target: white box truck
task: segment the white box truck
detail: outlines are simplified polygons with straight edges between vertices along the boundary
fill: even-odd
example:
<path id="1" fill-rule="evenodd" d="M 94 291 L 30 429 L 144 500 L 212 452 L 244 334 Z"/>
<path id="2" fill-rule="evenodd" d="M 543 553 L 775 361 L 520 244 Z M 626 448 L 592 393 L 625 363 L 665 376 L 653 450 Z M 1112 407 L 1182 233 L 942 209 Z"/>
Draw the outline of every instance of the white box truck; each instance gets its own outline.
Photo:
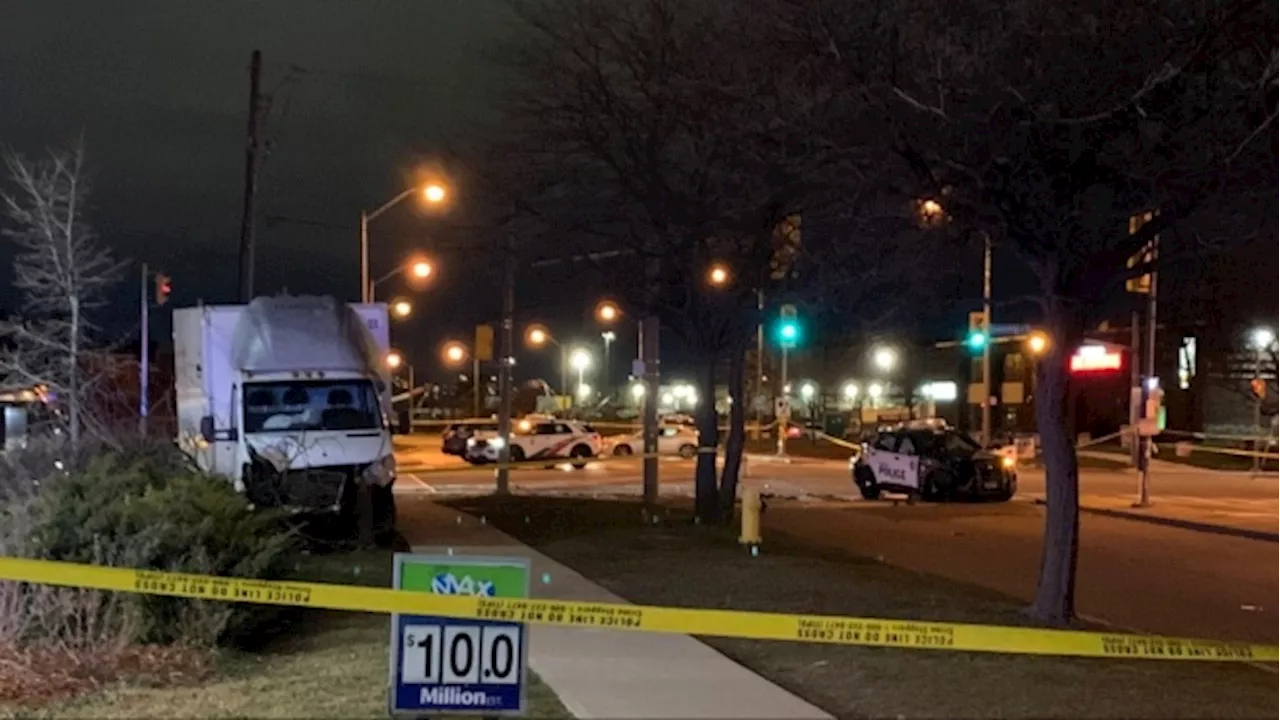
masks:
<path id="1" fill-rule="evenodd" d="M 206 305 L 173 311 L 178 443 L 204 471 L 228 478 L 255 506 L 342 513 L 355 520 L 362 511 L 376 533 L 393 531 L 395 514 L 392 490 L 396 474 L 390 423 L 390 379 L 386 359 L 390 342 L 386 304 L 347 304 L 328 297 L 259 297 L 247 305 Z"/>

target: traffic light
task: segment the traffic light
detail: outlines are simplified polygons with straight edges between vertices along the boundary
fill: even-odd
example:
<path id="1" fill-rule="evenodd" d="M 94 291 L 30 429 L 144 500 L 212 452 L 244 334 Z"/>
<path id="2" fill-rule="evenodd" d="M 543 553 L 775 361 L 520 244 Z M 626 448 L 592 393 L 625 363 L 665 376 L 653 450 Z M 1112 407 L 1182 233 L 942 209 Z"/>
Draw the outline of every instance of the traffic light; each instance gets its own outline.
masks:
<path id="1" fill-rule="evenodd" d="M 777 329 L 778 341 L 783 348 L 795 348 L 800 338 L 801 332 L 796 309 L 794 305 L 787 304 L 780 307 L 780 321 Z"/>
<path id="2" fill-rule="evenodd" d="M 983 350 L 989 341 L 989 329 L 987 326 L 987 318 L 985 312 L 979 311 L 969 313 L 969 329 L 965 342 L 966 346 L 972 351 L 979 352 Z"/>
<path id="3" fill-rule="evenodd" d="M 171 292 L 171 279 L 167 274 L 161 273 L 157 273 L 155 277 L 155 302 L 157 306 L 161 306 L 165 304 Z"/>

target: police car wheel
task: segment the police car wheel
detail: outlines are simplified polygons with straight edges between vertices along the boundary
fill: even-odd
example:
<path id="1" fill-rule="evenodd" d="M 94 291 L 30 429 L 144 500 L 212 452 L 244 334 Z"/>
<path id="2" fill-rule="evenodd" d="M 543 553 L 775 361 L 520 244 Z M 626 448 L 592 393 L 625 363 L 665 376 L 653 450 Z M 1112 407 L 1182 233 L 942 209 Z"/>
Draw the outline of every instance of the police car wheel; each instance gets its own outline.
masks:
<path id="1" fill-rule="evenodd" d="M 878 500 L 882 492 L 875 481 L 874 475 L 868 468 L 862 467 L 858 467 L 855 471 L 855 483 L 858 487 L 860 493 L 863 498 L 869 500 Z"/>
<path id="2" fill-rule="evenodd" d="M 950 492 L 943 489 L 949 487 L 948 478 L 943 472 L 935 471 L 928 474 L 923 481 L 920 494 L 922 499 L 928 501 L 950 500 Z"/>
<path id="3" fill-rule="evenodd" d="M 590 448 L 585 445 L 577 445 L 571 450 L 570 455 L 572 466 L 576 469 L 584 469 L 587 463 L 587 458 L 592 456 Z"/>

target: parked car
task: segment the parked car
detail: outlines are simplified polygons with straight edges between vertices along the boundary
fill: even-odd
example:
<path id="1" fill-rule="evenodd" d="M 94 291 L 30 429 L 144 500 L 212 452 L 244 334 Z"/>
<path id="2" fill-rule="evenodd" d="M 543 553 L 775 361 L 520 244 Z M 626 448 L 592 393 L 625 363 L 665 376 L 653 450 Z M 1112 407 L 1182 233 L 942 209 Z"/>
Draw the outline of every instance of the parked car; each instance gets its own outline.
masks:
<path id="1" fill-rule="evenodd" d="M 574 421 L 558 420 L 549 420 L 532 424 L 528 430 L 514 429 L 510 437 L 511 445 L 509 455 L 511 462 L 569 459 L 575 468 L 583 468 L 589 459 L 600 455 L 602 445 L 601 436 L 592 426 Z M 503 440 L 494 433 L 469 438 L 464 458 L 475 465 L 498 461 Z"/>
<path id="2" fill-rule="evenodd" d="M 478 433 L 487 432 L 496 432 L 498 428 L 497 421 L 491 422 L 465 422 L 453 423 L 446 426 L 442 434 L 442 450 L 444 454 L 456 455 L 461 457 L 465 455 L 467 446 L 467 441 Z"/>
<path id="3" fill-rule="evenodd" d="M 684 458 L 692 458 L 696 456 L 698 447 L 698 433 L 695 429 L 681 425 L 667 425 L 659 427 L 658 438 L 658 453 L 662 455 L 678 455 Z M 606 452 L 616 456 L 625 456 L 644 453 L 643 430 L 630 434 L 611 438 L 607 446 Z"/>
<path id="4" fill-rule="evenodd" d="M 903 493 L 926 500 L 949 500 L 963 497 L 988 498 L 1004 501 L 1011 499 L 1017 491 L 1016 459 L 985 450 L 966 435 L 950 428 L 904 426 L 879 432 L 864 450 L 850 459 L 850 473 L 862 496 L 867 499 L 877 499 L 883 491 Z"/>

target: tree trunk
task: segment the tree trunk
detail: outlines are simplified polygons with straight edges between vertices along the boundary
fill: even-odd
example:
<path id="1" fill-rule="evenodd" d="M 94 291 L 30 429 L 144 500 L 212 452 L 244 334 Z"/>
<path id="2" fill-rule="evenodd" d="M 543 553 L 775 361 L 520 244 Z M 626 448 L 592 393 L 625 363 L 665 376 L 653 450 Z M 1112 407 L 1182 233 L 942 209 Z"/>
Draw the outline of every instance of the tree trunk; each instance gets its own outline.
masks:
<path id="1" fill-rule="evenodd" d="M 81 310 L 78 296 L 72 295 L 69 299 L 69 336 L 68 340 L 67 375 L 68 439 L 74 456 L 80 445 L 81 413 L 82 413 L 81 400 L 79 354 L 79 346 L 81 327 Z"/>
<path id="2" fill-rule="evenodd" d="M 715 407 L 715 354 L 708 354 L 705 359 L 705 363 L 698 387 L 698 404 L 696 412 L 699 436 L 695 475 L 695 515 L 698 521 L 705 524 L 715 524 L 721 521 L 720 504 L 717 485 L 716 456 L 714 450 L 718 444 L 718 420 Z"/>
<path id="3" fill-rule="evenodd" d="M 745 418 L 748 393 L 745 390 L 745 355 L 741 352 L 735 352 L 730 360 L 728 383 L 728 393 L 731 400 L 729 416 L 729 429 L 725 447 L 725 455 L 721 473 L 719 493 L 722 517 L 733 517 L 733 509 L 736 498 L 745 439 Z"/>
<path id="4" fill-rule="evenodd" d="M 1052 347 L 1036 368 L 1035 411 L 1041 442 L 1046 478 L 1046 514 L 1039 582 L 1029 614 L 1040 621 L 1065 624 L 1075 616 L 1074 608 L 1079 526 L 1078 467 L 1076 453 L 1066 421 L 1067 392 L 1069 380 L 1067 367 L 1069 355 L 1073 352 L 1082 334 L 1076 315 L 1062 306 L 1061 300 L 1051 301 L 1047 320 L 1052 336 Z"/>

